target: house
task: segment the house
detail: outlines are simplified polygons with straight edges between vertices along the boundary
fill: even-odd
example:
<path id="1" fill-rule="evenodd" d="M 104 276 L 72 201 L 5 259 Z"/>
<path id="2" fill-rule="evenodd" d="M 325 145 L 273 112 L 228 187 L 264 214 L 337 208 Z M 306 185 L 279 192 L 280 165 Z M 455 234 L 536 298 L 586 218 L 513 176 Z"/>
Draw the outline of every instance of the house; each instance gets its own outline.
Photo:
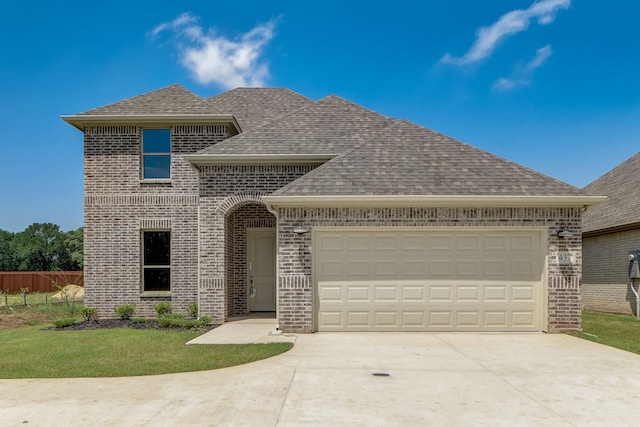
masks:
<path id="1" fill-rule="evenodd" d="M 576 188 L 410 122 L 386 117 L 334 95 L 315 101 L 283 88 L 238 88 L 204 100 L 177 84 L 62 119 L 84 132 L 85 172 L 85 304 L 98 308 L 102 317 L 113 316 L 114 307 L 127 303 L 137 305 L 137 316 L 154 316 L 153 304 L 169 300 L 176 311 L 185 312 L 188 304 L 197 301 L 200 313 L 220 324 L 237 315 L 273 313 L 282 331 L 557 331 L 581 327 L 581 219 L 584 208 L 602 200 Z"/>
<path id="2" fill-rule="evenodd" d="M 633 250 L 640 250 L 640 179 L 640 152 L 587 186 L 584 190 L 591 194 L 599 194 L 607 196 L 606 201 L 589 209 L 584 215 L 583 234 L 583 303 L 585 308 L 598 311 L 629 314 L 636 314 L 636 298 L 630 286 L 628 253 Z M 634 285 L 637 292 L 638 286 L 637 281 Z"/>

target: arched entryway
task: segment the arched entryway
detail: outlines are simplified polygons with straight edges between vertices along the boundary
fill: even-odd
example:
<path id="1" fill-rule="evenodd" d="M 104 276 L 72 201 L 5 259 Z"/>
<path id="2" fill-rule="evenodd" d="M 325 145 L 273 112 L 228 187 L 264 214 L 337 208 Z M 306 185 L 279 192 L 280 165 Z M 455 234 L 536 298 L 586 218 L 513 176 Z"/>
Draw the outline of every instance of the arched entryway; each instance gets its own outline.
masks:
<path id="1" fill-rule="evenodd" d="M 255 313 L 265 314 L 270 313 L 276 314 L 276 219 L 266 208 L 263 202 L 256 201 L 243 201 L 231 209 L 225 216 L 225 271 L 227 290 L 227 316 L 245 315 Z"/>

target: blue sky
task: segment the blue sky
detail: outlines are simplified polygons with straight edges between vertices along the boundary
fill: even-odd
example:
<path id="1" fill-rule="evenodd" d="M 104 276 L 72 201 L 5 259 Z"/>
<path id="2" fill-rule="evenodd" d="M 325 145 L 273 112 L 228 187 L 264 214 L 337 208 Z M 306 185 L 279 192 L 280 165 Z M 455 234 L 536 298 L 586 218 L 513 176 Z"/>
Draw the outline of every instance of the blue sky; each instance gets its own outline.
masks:
<path id="1" fill-rule="evenodd" d="M 19 232 L 33 222 L 54 222 L 67 231 L 82 226 L 82 133 L 59 119 L 61 115 L 74 114 L 178 82 L 204 98 L 240 85 L 287 87 L 315 100 L 334 93 L 385 115 L 407 119 L 579 187 L 583 187 L 640 150 L 640 2 L 633 0 L 534 0 L 366 1 L 179 1 L 146 0 L 98 2 L 56 1 L 4 2 L 0 16 L 0 119 L 3 131 L 0 137 L 0 229 Z"/>

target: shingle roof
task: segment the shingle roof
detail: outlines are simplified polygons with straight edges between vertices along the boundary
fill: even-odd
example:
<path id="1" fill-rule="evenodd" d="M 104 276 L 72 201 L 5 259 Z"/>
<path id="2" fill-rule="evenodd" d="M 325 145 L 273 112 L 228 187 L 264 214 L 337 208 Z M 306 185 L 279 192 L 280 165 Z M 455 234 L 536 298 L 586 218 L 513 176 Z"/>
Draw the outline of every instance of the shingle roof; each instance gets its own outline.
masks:
<path id="1" fill-rule="evenodd" d="M 211 105 L 220 111 L 233 114 L 243 131 L 249 131 L 271 120 L 275 119 L 300 108 L 313 104 L 313 101 L 286 88 L 238 88 L 207 98 Z"/>
<path id="2" fill-rule="evenodd" d="M 593 182 L 583 189 L 589 194 L 607 196 L 607 200 L 602 203 L 588 208 L 583 217 L 583 232 L 588 232 L 633 224 L 640 222 L 640 153 L 638 153 Z"/>
<path id="3" fill-rule="evenodd" d="M 355 148 L 331 160 L 272 194 L 275 196 L 389 195 L 532 196 L 585 196 L 584 192 L 579 189 L 446 136 L 404 120 L 398 122 L 383 133 L 361 144 Z"/>
<path id="4" fill-rule="evenodd" d="M 255 129 L 238 135 L 203 150 L 198 153 L 210 155 L 221 154 L 339 154 L 378 134 L 396 121 L 364 108 L 334 95 L 330 95 L 318 101 Z"/>
<path id="5" fill-rule="evenodd" d="M 178 84 L 174 84 L 167 87 L 130 98 L 111 104 L 90 110 L 78 115 L 147 115 L 162 114 L 166 115 L 173 114 L 218 114 L 227 112 L 218 110 L 206 100 L 196 95 Z"/>

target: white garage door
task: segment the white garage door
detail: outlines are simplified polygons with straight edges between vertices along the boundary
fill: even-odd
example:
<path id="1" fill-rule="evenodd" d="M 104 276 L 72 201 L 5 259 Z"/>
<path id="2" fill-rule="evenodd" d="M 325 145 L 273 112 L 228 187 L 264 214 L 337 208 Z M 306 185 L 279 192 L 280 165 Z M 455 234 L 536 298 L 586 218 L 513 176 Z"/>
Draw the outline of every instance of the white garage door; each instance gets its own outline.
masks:
<path id="1" fill-rule="evenodd" d="M 315 230 L 313 250 L 315 286 L 316 330 L 323 331 L 540 331 L 541 327 L 545 244 L 543 244 L 544 234 L 540 229 L 482 229 L 432 230 L 328 229 Z"/>

